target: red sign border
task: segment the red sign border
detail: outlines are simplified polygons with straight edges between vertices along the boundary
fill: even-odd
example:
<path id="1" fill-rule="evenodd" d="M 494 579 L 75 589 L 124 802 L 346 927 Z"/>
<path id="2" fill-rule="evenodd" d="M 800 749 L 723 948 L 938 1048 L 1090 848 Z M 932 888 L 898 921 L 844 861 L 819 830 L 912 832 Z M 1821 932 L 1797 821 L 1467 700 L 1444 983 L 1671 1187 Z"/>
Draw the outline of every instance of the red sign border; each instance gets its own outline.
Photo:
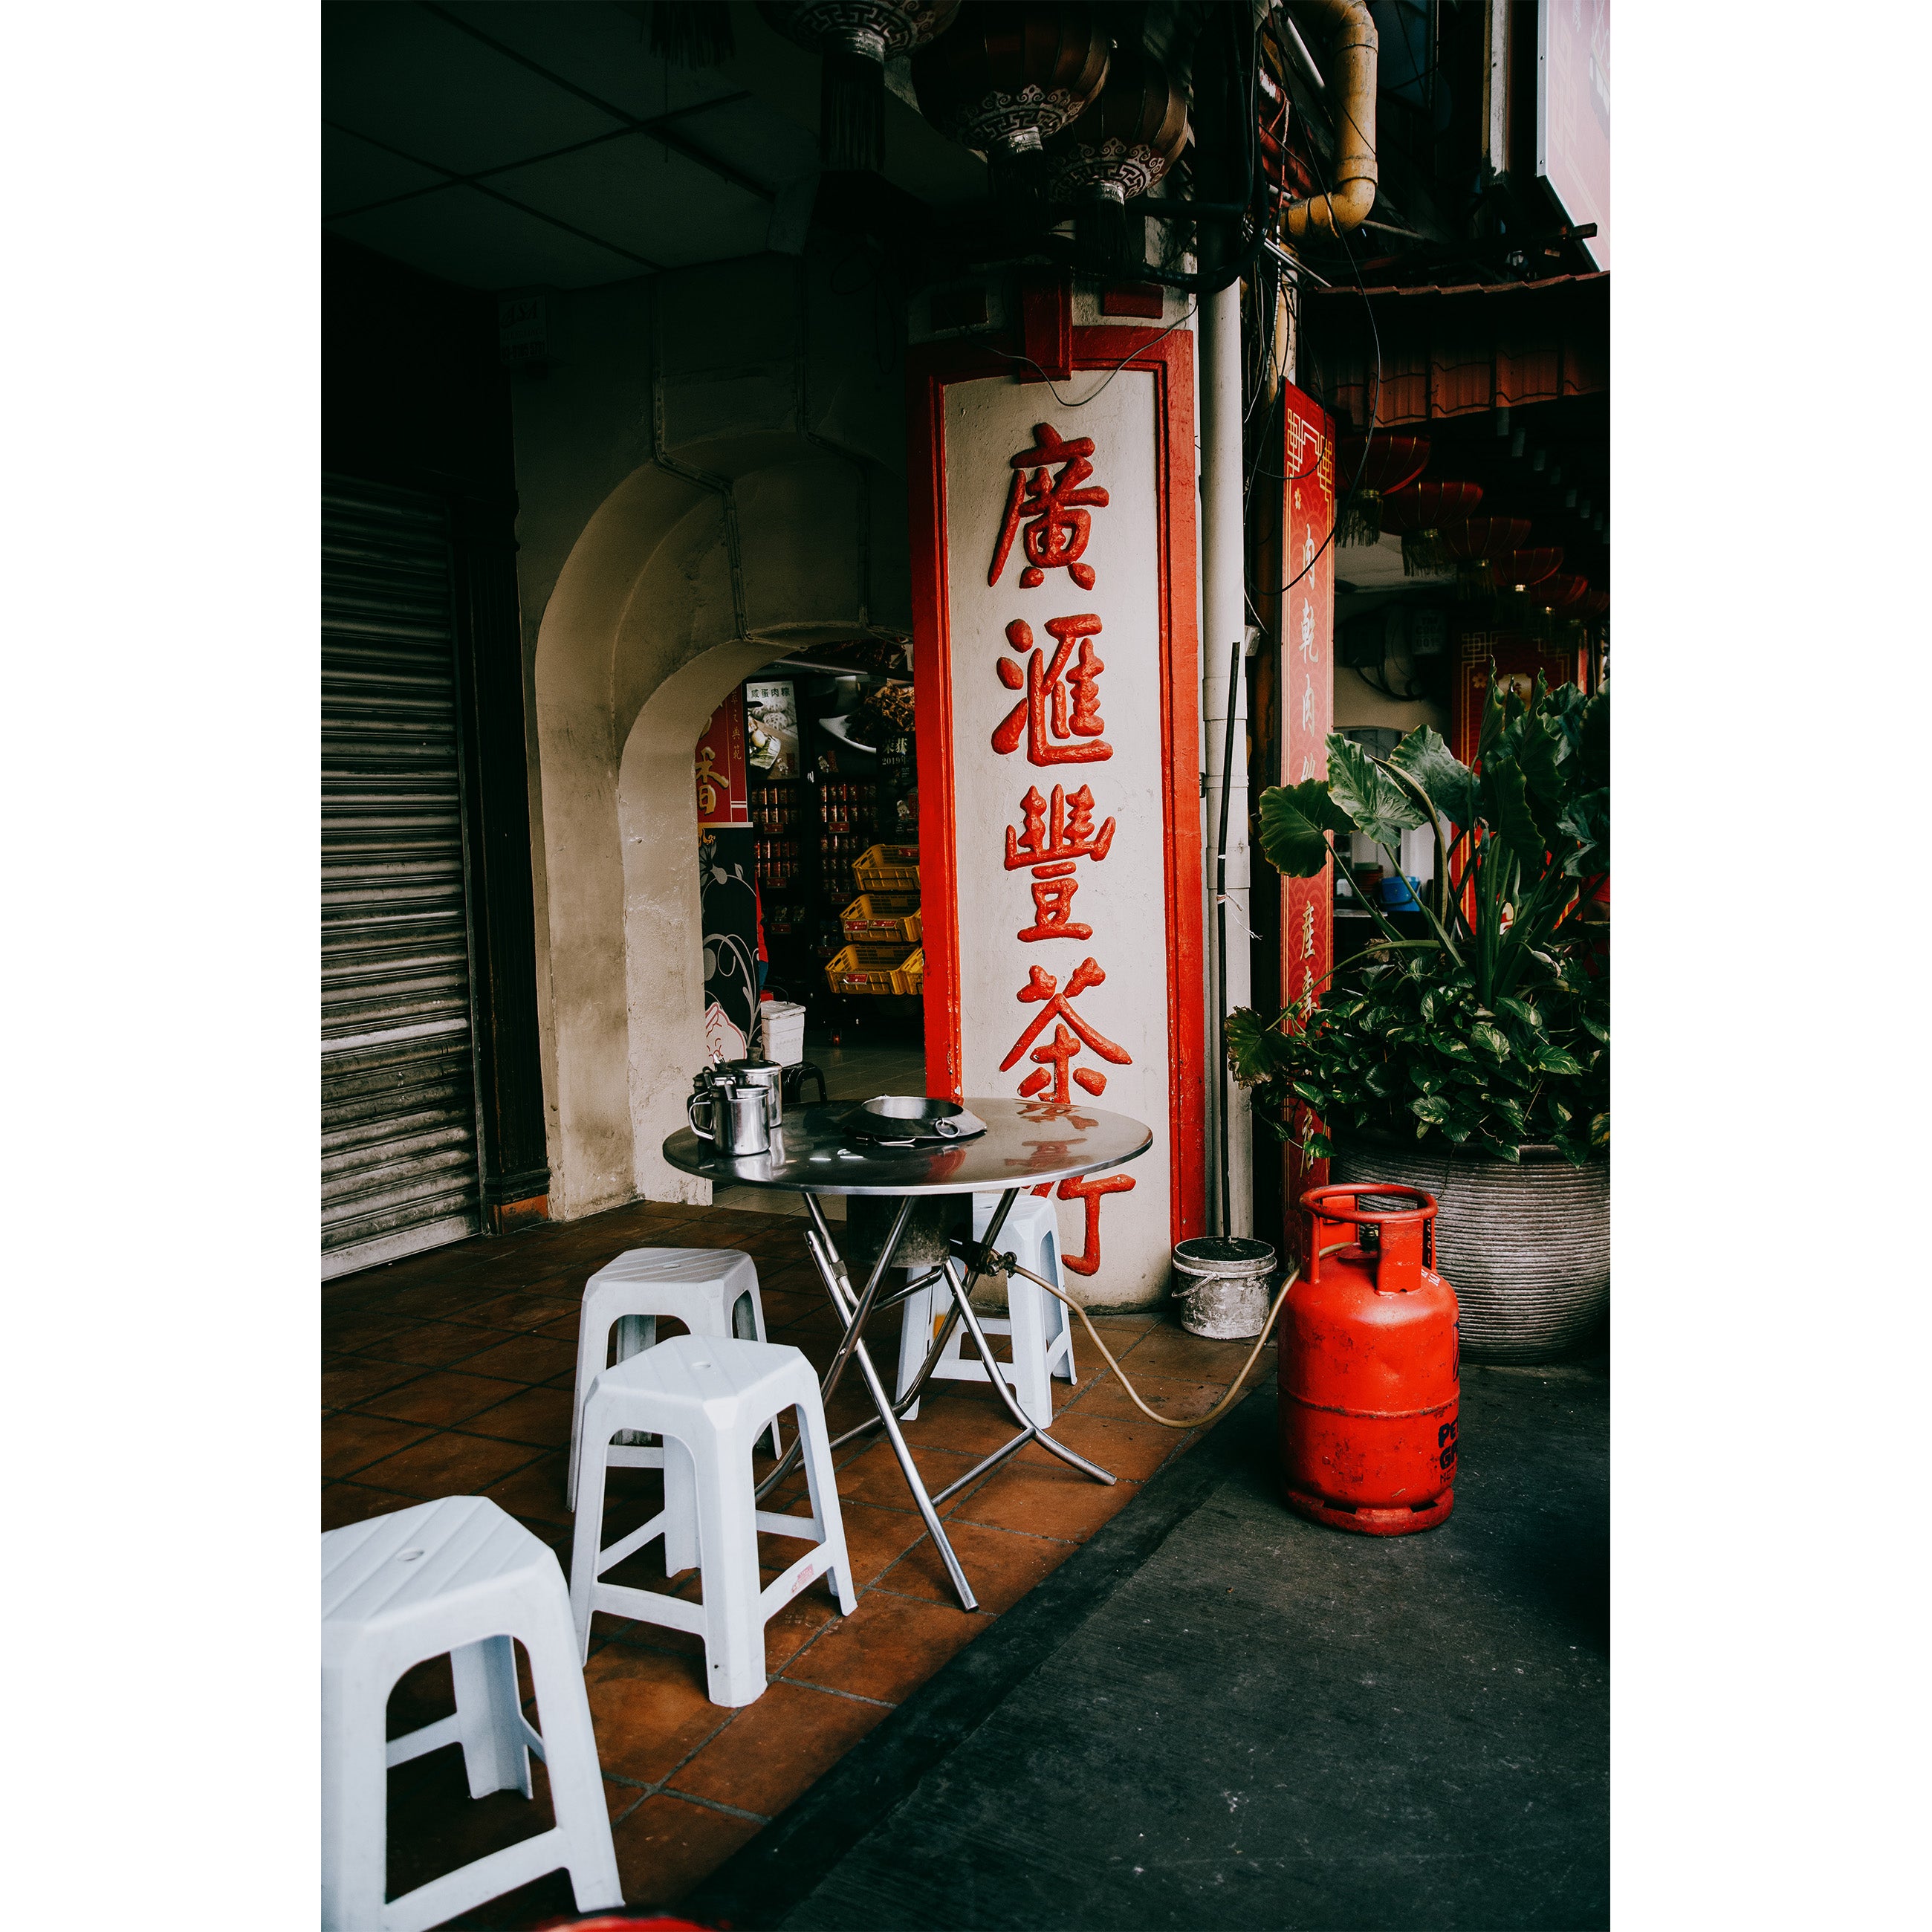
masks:
<path id="1" fill-rule="evenodd" d="M 1185 332 L 1093 327 L 1072 330 L 1072 370 L 1125 368 L 1150 371 L 1155 384 L 1166 940 L 1168 950 L 1171 1221 L 1175 1241 L 1201 1233 L 1204 1224 L 1205 1061 L 1200 826 L 1198 654 L 1193 453 L 1196 438 L 1193 339 Z M 928 1088 L 962 1100 L 960 989 L 944 463 L 944 392 L 950 383 L 1013 375 L 1020 343 L 950 343 L 912 350 L 908 362 L 908 478 L 924 943 L 926 1051 Z"/>

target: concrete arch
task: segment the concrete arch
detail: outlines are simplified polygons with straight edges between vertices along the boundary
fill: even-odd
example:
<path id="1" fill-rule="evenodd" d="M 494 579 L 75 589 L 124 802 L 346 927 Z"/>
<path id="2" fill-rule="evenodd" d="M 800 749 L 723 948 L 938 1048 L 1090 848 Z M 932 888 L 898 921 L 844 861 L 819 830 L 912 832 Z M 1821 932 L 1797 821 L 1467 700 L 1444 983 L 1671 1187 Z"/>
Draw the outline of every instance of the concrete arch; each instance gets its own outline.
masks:
<path id="1" fill-rule="evenodd" d="M 909 628 L 902 485 L 875 453 L 898 448 L 898 392 L 878 383 L 860 436 L 830 436 L 806 406 L 808 330 L 796 316 L 778 318 L 794 354 L 728 370 L 667 370 L 662 291 L 658 292 L 653 455 L 611 488 L 568 548 L 537 627 L 532 692 L 538 774 L 540 962 L 554 1215 L 567 1220 L 634 1198 L 700 1199 L 709 1188 L 668 1168 L 657 1149 L 681 1120 L 692 1073 L 702 1060 L 702 985 L 692 750 L 706 719 L 736 683 L 788 651 L 863 634 L 902 635 Z M 836 373 L 825 386 L 852 425 L 853 386 Z M 673 444 L 666 424 L 681 421 L 700 433 Z M 778 269 L 804 287 L 796 263 Z"/>

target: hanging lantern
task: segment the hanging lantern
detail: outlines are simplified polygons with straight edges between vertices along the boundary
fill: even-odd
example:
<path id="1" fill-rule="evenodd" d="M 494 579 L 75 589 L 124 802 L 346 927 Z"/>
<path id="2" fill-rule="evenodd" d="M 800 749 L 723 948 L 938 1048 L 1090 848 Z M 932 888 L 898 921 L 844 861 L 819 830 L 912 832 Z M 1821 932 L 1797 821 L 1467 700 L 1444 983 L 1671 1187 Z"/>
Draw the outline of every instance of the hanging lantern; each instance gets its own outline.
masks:
<path id="1" fill-rule="evenodd" d="M 1385 494 L 1379 507 L 1381 529 L 1401 536 L 1404 571 L 1408 575 L 1437 574 L 1448 569 L 1455 560 L 1442 542 L 1444 527 L 1466 520 L 1479 508 L 1484 494 L 1481 487 L 1472 482 L 1418 482 Z"/>
<path id="2" fill-rule="evenodd" d="M 1590 616 L 1600 616 L 1607 614 L 1610 606 L 1610 593 L 1606 589 L 1592 591 L 1586 601 L 1586 612 Z"/>
<path id="3" fill-rule="evenodd" d="M 1052 201 L 1073 204 L 1084 253 L 1100 267 L 1125 266 L 1130 252 L 1126 204 L 1160 179 L 1181 150 L 1188 131 L 1186 96 L 1162 65 L 1130 44 L 1114 50 L 1100 96 L 1077 121 L 1064 128 L 1045 145 L 1046 192 Z"/>
<path id="4" fill-rule="evenodd" d="M 950 32 L 914 55 L 911 74 L 922 112 L 949 136 L 988 156 L 1000 176 L 1016 161 L 1040 154 L 1044 142 L 1078 118 L 1100 92 L 1107 76 L 1110 43 L 1092 8 L 1079 0 L 1053 0 L 1053 4 L 1017 4 L 1016 0 L 975 0 Z"/>
<path id="5" fill-rule="evenodd" d="M 1509 626 L 1542 638 L 1552 634 L 1561 619 L 1587 590 L 1587 580 L 1579 575 L 1560 574 L 1558 568 L 1564 554 L 1558 547 L 1517 551 L 1492 560 L 1499 590 L 1498 602 L 1502 618 Z"/>
<path id="6" fill-rule="evenodd" d="M 1429 463 L 1431 446 L 1428 439 L 1417 436 L 1384 435 L 1343 439 L 1337 454 L 1336 477 L 1354 479 L 1360 471 L 1337 527 L 1336 542 L 1340 544 L 1372 545 L 1378 542 L 1384 528 L 1382 513 L 1385 497 L 1413 484 Z"/>
<path id="7" fill-rule="evenodd" d="M 959 9 L 960 0 L 760 0 L 760 10 L 770 25 L 794 44 L 821 56 L 820 160 L 824 170 L 883 172 L 885 63 L 924 45 L 946 29 Z"/>
<path id="8" fill-rule="evenodd" d="M 1528 518 L 1493 516 L 1474 518 L 1442 526 L 1439 534 L 1443 548 L 1456 566 L 1459 596 L 1471 600 L 1493 594 L 1496 581 L 1492 561 L 1522 548 L 1532 529 Z"/>

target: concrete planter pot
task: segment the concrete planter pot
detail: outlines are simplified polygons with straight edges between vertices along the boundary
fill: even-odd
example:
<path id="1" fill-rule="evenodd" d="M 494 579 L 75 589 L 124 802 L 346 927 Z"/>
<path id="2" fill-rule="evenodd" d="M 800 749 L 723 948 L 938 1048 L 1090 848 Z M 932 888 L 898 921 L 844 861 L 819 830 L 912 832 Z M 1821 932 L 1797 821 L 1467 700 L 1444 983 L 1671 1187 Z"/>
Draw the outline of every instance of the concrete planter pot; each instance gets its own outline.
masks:
<path id="1" fill-rule="evenodd" d="M 1438 1198 L 1437 1265 L 1458 1294 L 1461 1352 L 1468 1360 L 1522 1364 L 1552 1360 L 1573 1348 L 1598 1325 L 1608 1306 L 1610 1291 L 1610 1172 L 1607 1162 L 1576 1169 L 1552 1148 L 1525 1148 L 1521 1164 L 1429 1151 L 1396 1141 L 1360 1136 L 1339 1146 L 1330 1167 L 1335 1183 L 1388 1182 L 1424 1188 Z"/>

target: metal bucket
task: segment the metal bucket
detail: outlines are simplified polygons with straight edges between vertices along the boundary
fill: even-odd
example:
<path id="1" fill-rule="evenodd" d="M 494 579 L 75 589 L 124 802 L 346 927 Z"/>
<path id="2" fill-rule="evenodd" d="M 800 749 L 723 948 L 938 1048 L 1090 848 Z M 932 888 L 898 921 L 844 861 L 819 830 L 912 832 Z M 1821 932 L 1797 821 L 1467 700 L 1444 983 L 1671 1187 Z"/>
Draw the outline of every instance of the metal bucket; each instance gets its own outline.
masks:
<path id="1" fill-rule="evenodd" d="M 1209 1339 L 1230 1340 L 1249 1340 L 1260 1334 L 1266 1319 L 1276 1270 L 1276 1252 L 1270 1243 L 1247 1238 L 1196 1237 L 1175 1245 L 1172 1258 L 1174 1298 L 1180 1324 L 1190 1333 Z"/>

